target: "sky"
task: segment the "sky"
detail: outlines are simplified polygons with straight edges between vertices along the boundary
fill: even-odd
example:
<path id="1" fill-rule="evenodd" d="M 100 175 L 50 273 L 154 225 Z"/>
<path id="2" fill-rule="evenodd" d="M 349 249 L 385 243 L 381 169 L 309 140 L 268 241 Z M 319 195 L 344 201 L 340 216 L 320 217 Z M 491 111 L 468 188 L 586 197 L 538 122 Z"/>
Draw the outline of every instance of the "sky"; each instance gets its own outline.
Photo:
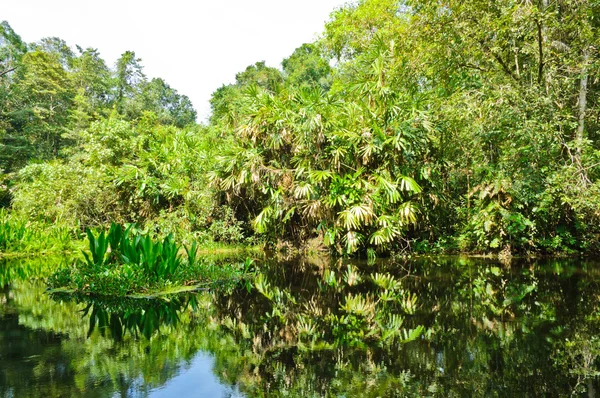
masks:
<path id="1" fill-rule="evenodd" d="M 298 47 L 317 38 L 332 11 L 346 2 L 342 0 L 184 0 L 105 0 L 101 1 L 79 0 L 5 0 L 0 8 L 0 20 L 6 20 L 25 42 L 35 42 L 44 37 L 59 37 L 72 46 L 91 47 L 97 49 L 111 68 L 119 55 L 132 49 L 141 60 L 148 78 L 161 77 L 172 87 L 190 98 L 198 112 L 198 121 L 205 121 L 210 110 L 208 101 L 213 91 L 222 85 L 234 82 L 236 73 L 259 61 L 266 61 L 267 65 L 276 67 Z"/>

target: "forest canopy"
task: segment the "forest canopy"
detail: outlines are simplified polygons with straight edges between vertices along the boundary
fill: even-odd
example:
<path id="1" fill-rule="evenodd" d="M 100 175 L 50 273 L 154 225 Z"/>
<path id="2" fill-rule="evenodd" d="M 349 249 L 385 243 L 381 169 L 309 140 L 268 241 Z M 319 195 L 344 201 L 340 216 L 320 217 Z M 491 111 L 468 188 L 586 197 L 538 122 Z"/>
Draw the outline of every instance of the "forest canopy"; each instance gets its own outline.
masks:
<path id="1" fill-rule="evenodd" d="M 503 253 L 513 254 L 595 252 L 600 249 L 600 152 L 598 132 L 600 3 L 590 0 L 488 1 L 360 0 L 333 11 L 318 41 L 301 45 L 275 69 L 259 61 L 237 74 L 234 82 L 213 92 L 209 124 L 198 124 L 192 102 L 160 78 L 148 79 L 134 51 L 127 51 L 110 67 L 95 48 L 74 48 L 55 36 L 26 44 L 7 22 L 0 24 L 0 201 L 13 218 L 48 225 L 65 225 L 75 233 L 87 227 L 133 222 L 159 235 L 173 233 L 185 240 L 232 243 L 264 243 L 272 247 L 307 246 L 340 254 L 387 254 L 393 251 Z"/>

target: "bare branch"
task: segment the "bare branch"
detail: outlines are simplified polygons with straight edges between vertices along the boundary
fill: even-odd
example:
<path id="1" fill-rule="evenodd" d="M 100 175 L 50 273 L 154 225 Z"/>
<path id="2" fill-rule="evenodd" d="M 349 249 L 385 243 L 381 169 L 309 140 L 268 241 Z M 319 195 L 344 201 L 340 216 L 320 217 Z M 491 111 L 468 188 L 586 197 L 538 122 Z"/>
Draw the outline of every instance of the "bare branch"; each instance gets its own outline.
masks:
<path id="1" fill-rule="evenodd" d="M 14 67 L 10 68 L 6 70 L 0 72 L 0 77 L 2 77 L 7 74 L 15 70 L 16 68 L 17 67 Z"/>
<path id="2" fill-rule="evenodd" d="M 489 48 L 490 47 L 486 45 L 486 43 L 481 40 L 480 39 L 480 43 L 487 52 L 489 52 L 500 65 L 506 74 L 507 74 L 516 81 L 517 81 L 518 83 L 519 79 L 504 61 L 501 57 Z"/>

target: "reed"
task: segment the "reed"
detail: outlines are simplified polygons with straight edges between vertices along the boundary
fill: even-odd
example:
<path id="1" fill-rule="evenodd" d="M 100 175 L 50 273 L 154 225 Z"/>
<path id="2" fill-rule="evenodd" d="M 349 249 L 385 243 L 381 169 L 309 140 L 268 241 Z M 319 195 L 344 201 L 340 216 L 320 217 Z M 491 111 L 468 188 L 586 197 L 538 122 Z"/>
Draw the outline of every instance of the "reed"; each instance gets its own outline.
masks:
<path id="1" fill-rule="evenodd" d="M 24 217 L 13 214 L 3 209 L 0 209 L 0 254 L 21 257 L 28 257 L 34 255 L 73 251 L 77 245 L 77 239 L 76 234 L 73 229 L 67 227 L 60 223 L 53 225 L 48 225 L 30 221 Z"/>

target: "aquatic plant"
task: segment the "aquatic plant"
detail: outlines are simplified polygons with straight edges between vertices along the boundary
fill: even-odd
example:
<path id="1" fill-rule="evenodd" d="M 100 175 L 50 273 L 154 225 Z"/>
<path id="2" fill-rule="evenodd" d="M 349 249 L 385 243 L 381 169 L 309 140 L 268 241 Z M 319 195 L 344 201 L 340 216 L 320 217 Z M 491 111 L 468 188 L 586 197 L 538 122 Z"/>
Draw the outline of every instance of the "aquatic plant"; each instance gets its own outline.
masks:
<path id="1" fill-rule="evenodd" d="M 89 244 L 88 252 L 83 251 L 85 262 L 78 264 L 73 268 L 66 268 L 55 273 L 49 280 L 49 285 L 53 288 L 65 288 L 84 292 L 114 295 L 124 295 L 159 290 L 174 286 L 186 286 L 201 283 L 219 283 L 229 280 L 239 280 L 248 268 L 248 261 L 244 264 L 231 264 L 227 267 L 219 267 L 209 261 L 205 261 L 198 256 L 198 245 L 195 241 L 188 247 L 177 244 L 171 234 L 160 240 L 139 232 L 132 224 L 126 228 L 113 222 L 107 234 L 104 230 L 96 234 L 88 228 L 87 233 Z M 185 251 L 187 258 L 187 262 L 182 256 Z"/>
<path id="2" fill-rule="evenodd" d="M 5 250 L 13 243 L 22 241 L 26 233 L 26 228 L 25 223 L 10 220 L 3 217 L 3 219 L 0 223 L 0 250 Z"/>
<path id="3" fill-rule="evenodd" d="M 150 236 L 132 233 L 132 226 L 125 229 L 120 225 L 112 223 L 107 236 L 103 230 L 96 237 L 89 228 L 87 232 L 90 254 L 83 252 L 88 266 L 102 267 L 107 260 L 112 265 L 120 263 L 142 269 L 145 274 L 158 279 L 163 279 L 175 273 L 183 263 L 179 255 L 180 247 L 174 241 L 173 236 L 170 234 L 161 241 L 155 241 Z M 197 245 L 195 241 L 190 248 L 184 247 L 188 257 L 188 265 L 193 267 L 197 262 Z M 110 256 L 106 258 L 107 251 L 110 247 Z"/>
<path id="4" fill-rule="evenodd" d="M 89 244 L 89 250 L 91 255 L 91 259 L 87 252 L 82 252 L 89 266 L 102 266 L 104 262 L 104 258 L 108 247 L 108 241 L 105 237 L 104 231 L 99 234 L 96 238 L 88 228 L 87 233 Z"/>
<path id="5" fill-rule="evenodd" d="M 76 234 L 74 230 L 65 226 L 61 222 L 54 225 L 49 225 L 30 221 L 24 217 L 14 215 L 3 209 L 0 209 L 0 254 L 5 254 L 10 253 L 11 256 L 29 256 L 34 254 L 71 251 L 77 246 Z"/>

